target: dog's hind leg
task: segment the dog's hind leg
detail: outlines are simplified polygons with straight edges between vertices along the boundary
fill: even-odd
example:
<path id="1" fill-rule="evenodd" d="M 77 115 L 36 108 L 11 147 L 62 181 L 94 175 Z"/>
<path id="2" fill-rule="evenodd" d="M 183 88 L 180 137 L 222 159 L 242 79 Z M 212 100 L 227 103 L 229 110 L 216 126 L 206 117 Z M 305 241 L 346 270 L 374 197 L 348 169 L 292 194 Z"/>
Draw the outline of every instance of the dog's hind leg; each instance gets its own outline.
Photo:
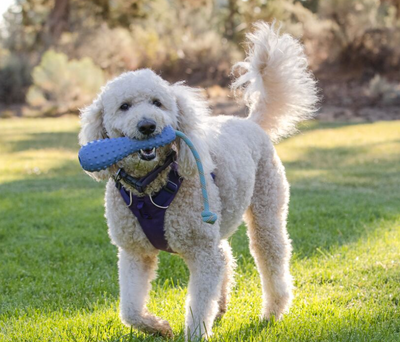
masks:
<path id="1" fill-rule="evenodd" d="M 263 297 L 263 307 L 262 318 L 269 320 L 272 315 L 279 320 L 283 313 L 289 308 L 292 297 L 292 279 L 289 269 L 289 264 L 291 253 L 291 245 L 286 228 L 289 194 L 289 187 L 285 175 L 284 169 L 275 151 L 269 150 L 269 156 L 261 157 L 256 176 L 256 182 L 251 203 L 245 214 L 245 220 L 247 224 L 250 241 L 250 249 L 261 277 Z"/>
<path id="2" fill-rule="evenodd" d="M 230 298 L 230 294 L 231 290 L 234 285 L 234 270 L 236 266 L 236 262 L 232 254 L 232 250 L 227 240 L 222 240 L 220 244 L 221 249 L 222 249 L 224 254 L 225 266 L 222 284 L 221 289 L 221 294 L 218 302 L 219 310 L 216 318 L 221 318 L 225 314 Z"/>
<path id="3" fill-rule="evenodd" d="M 172 330 L 168 322 L 147 312 L 146 304 L 149 292 L 151 288 L 151 281 L 155 278 L 157 265 L 157 254 L 149 255 L 144 255 L 119 249 L 119 271 L 120 293 L 120 304 L 121 318 L 124 324 L 131 326 L 145 332 L 158 333 L 167 337 L 173 337 Z"/>
<path id="4" fill-rule="evenodd" d="M 202 247 L 193 249 L 190 254 L 183 256 L 187 264 L 190 271 L 190 278 L 188 288 L 188 293 L 186 307 L 186 339 L 198 341 L 201 337 L 206 338 L 212 334 L 212 325 L 217 314 L 218 310 L 218 302 L 221 292 L 221 286 L 223 278 L 225 265 L 224 258 L 224 254 L 222 248 L 215 246 L 206 248 Z"/>

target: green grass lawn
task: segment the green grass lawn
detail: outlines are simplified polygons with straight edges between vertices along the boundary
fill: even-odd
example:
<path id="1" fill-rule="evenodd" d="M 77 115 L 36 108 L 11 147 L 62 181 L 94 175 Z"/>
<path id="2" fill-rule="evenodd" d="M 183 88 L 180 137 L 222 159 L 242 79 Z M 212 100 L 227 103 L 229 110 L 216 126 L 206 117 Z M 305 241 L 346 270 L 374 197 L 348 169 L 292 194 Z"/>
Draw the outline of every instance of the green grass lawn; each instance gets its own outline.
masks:
<path id="1" fill-rule="evenodd" d="M 291 199 L 288 229 L 293 241 L 294 251 L 291 269 L 295 280 L 295 299 L 290 312 L 280 322 L 260 323 L 261 294 L 259 278 L 249 252 L 245 228 L 241 227 L 231 240 L 238 266 L 232 301 L 226 316 L 214 325 L 214 341 L 400 341 L 400 122 L 381 122 L 372 124 L 342 125 L 309 125 L 302 133 L 279 144 L 277 149 L 286 167 L 291 186 Z M 0 341 L 163 341 L 161 337 L 142 334 L 123 326 L 118 318 L 118 292 L 116 248 L 109 243 L 103 208 L 104 184 L 95 182 L 82 172 L 77 161 L 77 142 L 78 122 L 76 118 L 26 120 L 0 120 Z M 154 282 L 149 309 L 169 321 L 178 341 L 183 341 L 184 308 L 188 271 L 179 257 L 162 252 L 160 256 L 159 278 Z"/>

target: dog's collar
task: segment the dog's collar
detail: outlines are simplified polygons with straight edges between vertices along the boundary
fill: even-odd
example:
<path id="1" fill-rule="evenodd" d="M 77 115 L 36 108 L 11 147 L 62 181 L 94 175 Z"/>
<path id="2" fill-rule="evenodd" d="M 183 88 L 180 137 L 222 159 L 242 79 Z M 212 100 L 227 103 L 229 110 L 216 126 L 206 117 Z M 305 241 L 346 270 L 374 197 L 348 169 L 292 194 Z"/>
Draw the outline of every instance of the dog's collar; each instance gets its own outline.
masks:
<path id="1" fill-rule="evenodd" d="M 118 185 L 122 179 L 127 185 L 128 185 L 137 190 L 138 192 L 143 193 L 148 185 L 154 181 L 163 170 L 164 170 L 175 161 L 176 153 L 173 149 L 168 155 L 164 163 L 158 167 L 154 169 L 144 177 L 138 178 L 131 176 L 125 172 L 124 168 L 120 168 L 115 175 L 114 179 Z"/>

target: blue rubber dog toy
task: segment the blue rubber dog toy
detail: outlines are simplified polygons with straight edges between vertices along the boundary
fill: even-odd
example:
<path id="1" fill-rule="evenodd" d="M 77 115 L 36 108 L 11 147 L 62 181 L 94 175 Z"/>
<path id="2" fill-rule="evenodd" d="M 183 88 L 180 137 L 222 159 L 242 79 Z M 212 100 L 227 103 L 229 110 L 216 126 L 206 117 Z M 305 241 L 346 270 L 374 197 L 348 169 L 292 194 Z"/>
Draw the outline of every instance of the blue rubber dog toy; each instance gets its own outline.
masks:
<path id="1" fill-rule="evenodd" d="M 146 140 L 136 140 L 125 137 L 106 139 L 93 141 L 82 147 L 79 152 L 79 160 L 81 165 L 84 170 L 91 172 L 103 170 L 109 167 L 129 155 L 142 149 L 150 149 L 150 148 L 163 146 L 170 143 L 176 139 L 175 130 L 170 126 L 166 126 L 160 134 Z"/>
<path id="2" fill-rule="evenodd" d="M 204 209 L 201 215 L 204 222 L 212 224 L 216 222 L 217 215 L 209 211 L 209 204 L 205 178 L 203 167 L 198 153 L 190 139 L 183 133 L 179 131 L 175 131 L 171 126 L 166 126 L 161 133 L 146 140 L 136 140 L 125 137 L 98 140 L 90 142 L 81 148 L 78 155 L 80 164 L 84 170 L 91 172 L 100 171 L 105 169 L 116 163 L 129 155 L 142 149 L 149 149 L 166 145 L 172 142 L 178 137 L 182 139 L 189 147 L 195 158 L 199 174 L 202 190 Z"/>

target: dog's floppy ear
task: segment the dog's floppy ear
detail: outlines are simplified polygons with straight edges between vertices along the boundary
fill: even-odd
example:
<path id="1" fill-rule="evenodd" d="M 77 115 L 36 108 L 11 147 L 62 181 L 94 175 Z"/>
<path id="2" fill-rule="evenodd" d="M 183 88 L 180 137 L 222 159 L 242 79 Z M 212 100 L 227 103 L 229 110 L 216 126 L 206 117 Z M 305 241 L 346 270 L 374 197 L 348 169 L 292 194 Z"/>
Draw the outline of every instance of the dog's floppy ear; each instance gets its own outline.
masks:
<path id="1" fill-rule="evenodd" d="M 79 142 L 81 146 L 86 144 L 91 141 L 106 138 L 106 134 L 103 125 L 103 118 L 102 120 L 103 113 L 103 109 L 100 97 L 97 97 L 92 104 L 82 109 L 80 117 L 81 121 L 81 130 L 79 134 Z"/>
<path id="2" fill-rule="evenodd" d="M 210 153 L 210 148 L 204 124 L 204 122 L 209 115 L 209 109 L 206 101 L 198 89 L 191 88 L 180 83 L 177 83 L 172 86 L 176 99 L 179 113 L 178 120 L 178 130 L 182 131 L 193 143 L 200 156 L 205 173 L 209 173 L 213 171 L 214 167 Z M 191 176 L 195 174 L 197 169 L 196 162 L 190 149 L 181 138 L 178 148 L 178 158 L 179 170 L 182 176 Z"/>
<path id="3" fill-rule="evenodd" d="M 103 107 L 99 96 L 94 100 L 92 104 L 82 109 L 80 117 L 81 121 L 81 130 L 79 134 L 79 144 L 82 146 L 86 144 L 91 141 L 96 140 L 103 139 L 107 137 L 103 124 Z M 91 177 L 98 181 L 108 179 L 110 176 L 110 172 L 108 169 L 103 171 L 91 173 L 87 172 Z"/>

